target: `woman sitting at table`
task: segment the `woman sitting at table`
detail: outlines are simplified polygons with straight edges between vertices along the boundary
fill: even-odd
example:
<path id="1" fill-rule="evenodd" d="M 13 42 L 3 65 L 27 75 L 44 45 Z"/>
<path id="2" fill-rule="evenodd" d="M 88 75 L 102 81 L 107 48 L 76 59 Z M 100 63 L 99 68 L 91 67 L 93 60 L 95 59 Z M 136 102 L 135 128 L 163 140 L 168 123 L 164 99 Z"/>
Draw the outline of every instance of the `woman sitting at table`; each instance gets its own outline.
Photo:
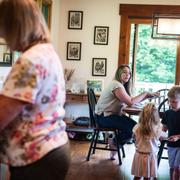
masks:
<path id="1" fill-rule="evenodd" d="M 132 97 L 130 94 L 130 84 L 131 74 L 130 67 L 127 65 L 123 65 L 119 66 L 115 74 L 115 78 L 114 79 L 104 91 L 102 92 L 100 97 L 97 103 L 95 112 L 96 112 L 98 119 L 97 117 L 97 122 L 100 127 L 109 128 L 116 128 L 120 130 L 119 139 L 119 143 L 121 144 L 125 144 L 132 136 L 132 130 L 136 123 L 136 122 L 129 117 L 125 116 L 122 112 L 123 107 L 125 104 L 129 106 L 133 106 L 132 105 L 140 102 L 148 98 L 150 98 L 154 96 L 159 96 L 157 95 L 159 94 L 155 93 L 144 92 L 136 96 Z M 111 155 L 111 159 L 115 159 L 112 157 Z M 113 143 L 112 146 L 114 145 Z"/>

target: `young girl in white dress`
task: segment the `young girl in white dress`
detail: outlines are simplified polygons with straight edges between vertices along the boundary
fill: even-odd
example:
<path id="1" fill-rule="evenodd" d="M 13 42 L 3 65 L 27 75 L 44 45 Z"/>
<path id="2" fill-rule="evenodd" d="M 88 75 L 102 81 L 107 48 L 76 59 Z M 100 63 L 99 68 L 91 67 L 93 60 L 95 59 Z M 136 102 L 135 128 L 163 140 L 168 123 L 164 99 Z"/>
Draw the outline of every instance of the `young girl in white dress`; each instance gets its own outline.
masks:
<path id="1" fill-rule="evenodd" d="M 146 180 L 150 180 L 152 176 L 152 178 L 157 179 L 157 155 L 156 157 L 158 150 L 158 141 L 160 137 L 165 138 L 165 134 L 162 131 L 162 124 L 161 124 L 158 112 L 154 104 L 150 103 L 146 104 L 148 105 L 145 105 L 140 115 L 139 121 L 137 125 L 133 128 L 133 132 L 135 140 L 136 151 L 134 157 L 132 165 L 132 175 L 134 175 L 134 180 L 138 180 L 142 178 L 142 177 Z"/>

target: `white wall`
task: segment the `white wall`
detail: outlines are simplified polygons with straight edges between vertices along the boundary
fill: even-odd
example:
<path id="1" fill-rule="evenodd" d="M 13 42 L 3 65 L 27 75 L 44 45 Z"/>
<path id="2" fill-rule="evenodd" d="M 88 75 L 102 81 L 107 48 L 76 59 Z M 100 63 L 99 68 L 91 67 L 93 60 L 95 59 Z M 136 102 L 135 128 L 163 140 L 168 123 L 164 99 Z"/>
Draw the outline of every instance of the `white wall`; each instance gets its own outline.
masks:
<path id="1" fill-rule="evenodd" d="M 116 69 L 118 60 L 118 53 L 119 31 L 119 16 L 118 14 L 119 10 L 118 1 L 116 0 L 110 1 L 112 0 L 75 0 L 77 1 L 71 0 L 61 0 L 60 15 L 61 26 L 60 27 L 60 34 L 59 38 L 61 43 L 60 42 L 60 47 L 59 52 L 61 57 L 63 61 L 64 68 L 75 68 L 75 72 L 73 75 L 72 80 L 75 81 L 79 80 L 85 83 L 87 79 L 104 79 L 105 81 L 109 81 L 113 78 L 115 69 Z M 77 41 L 82 43 L 81 60 L 79 61 L 72 61 L 66 60 L 66 45 L 68 41 Z M 94 31 L 94 26 L 109 26 L 109 40 L 108 45 L 93 45 Z M 68 11 L 70 10 L 83 11 L 83 26 L 82 30 L 75 30 L 67 28 L 68 20 Z M 107 58 L 107 77 L 102 77 L 92 76 L 92 57 L 101 58 Z"/>
<path id="2" fill-rule="evenodd" d="M 61 42 L 59 52 L 63 62 L 64 68 L 76 68 L 72 78 L 72 82 L 77 82 L 81 84 L 85 84 L 87 79 L 104 79 L 106 85 L 106 81 L 109 81 L 113 78 L 115 69 L 116 69 L 118 60 L 118 52 L 119 26 L 118 1 L 114 0 L 113 1 L 109 0 L 75 0 L 61 0 L 60 13 L 60 19 L 61 23 L 60 30 L 60 34 L 59 38 Z M 68 41 L 76 41 L 82 43 L 81 56 L 81 61 L 72 61 L 66 60 L 66 45 Z M 109 38 L 108 45 L 93 45 L 94 33 L 94 26 L 109 26 Z M 76 30 L 68 29 L 68 11 L 71 10 L 83 11 L 83 26 L 82 30 Z M 107 77 L 98 77 L 92 76 L 92 57 L 99 58 L 107 58 Z M 66 104 L 66 117 L 88 116 L 88 106 L 84 104 L 83 105 L 77 104 Z"/>
<path id="3" fill-rule="evenodd" d="M 61 5 L 60 4 L 60 0 L 53 0 L 52 9 L 51 27 L 51 38 L 54 46 L 57 52 L 60 48 L 59 49 L 60 44 L 60 29 L 59 27 L 61 26 L 60 17 L 60 9 Z"/>

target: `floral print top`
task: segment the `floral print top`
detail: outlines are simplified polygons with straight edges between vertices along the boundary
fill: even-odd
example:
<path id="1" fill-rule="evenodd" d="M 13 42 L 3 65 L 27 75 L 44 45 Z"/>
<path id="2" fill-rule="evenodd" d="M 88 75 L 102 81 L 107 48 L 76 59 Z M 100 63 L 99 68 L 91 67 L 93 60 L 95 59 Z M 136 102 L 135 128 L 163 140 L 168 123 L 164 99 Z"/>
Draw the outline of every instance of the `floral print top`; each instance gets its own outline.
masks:
<path id="1" fill-rule="evenodd" d="M 27 104 L 22 111 L 0 134 L 0 161 L 11 165 L 12 166 L 23 166 L 31 163 L 39 159 L 53 149 L 63 145 L 68 141 L 67 135 L 65 131 L 66 126 L 63 120 L 65 112 L 63 107 L 65 100 L 65 86 L 62 66 L 60 60 L 51 44 L 37 44 L 26 51 L 21 55 L 13 66 L 11 71 L 8 76 L 0 93 L 5 96 L 26 102 Z"/>

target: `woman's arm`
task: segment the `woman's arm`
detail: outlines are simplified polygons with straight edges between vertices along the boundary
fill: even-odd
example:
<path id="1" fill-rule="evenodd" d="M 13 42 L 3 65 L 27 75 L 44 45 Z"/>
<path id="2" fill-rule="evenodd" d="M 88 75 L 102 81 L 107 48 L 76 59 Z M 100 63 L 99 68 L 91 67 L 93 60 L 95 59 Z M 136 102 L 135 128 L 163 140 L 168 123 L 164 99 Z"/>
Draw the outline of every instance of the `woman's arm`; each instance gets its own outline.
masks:
<path id="1" fill-rule="evenodd" d="M 113 92 L 116 97 L 129 106 L 133 105 L 134 104 L 138 103 L 146 99 L 151 97 L 158 96 L 158 93 L 153 93 L 145 92 L 138 95 L 134 97 L 129 96 L 124 88 L 116 88 Z"/>
<path id="2" fill-rule="evenodd" d="M 22 101 L 17 100 L 1 95 L 0 96 L 0 132 L 13 120 L 14 120 L 15 117 L 21 112 L 23 108 L 26 103 Z"/>
<path id="3" fill-rule="evenodd" d="M 168 140 L 169 141 L 173 141 L 174 142 L 180 139 L 180 134 L 176 135 L 174 135 L 169 137 Z"/>

